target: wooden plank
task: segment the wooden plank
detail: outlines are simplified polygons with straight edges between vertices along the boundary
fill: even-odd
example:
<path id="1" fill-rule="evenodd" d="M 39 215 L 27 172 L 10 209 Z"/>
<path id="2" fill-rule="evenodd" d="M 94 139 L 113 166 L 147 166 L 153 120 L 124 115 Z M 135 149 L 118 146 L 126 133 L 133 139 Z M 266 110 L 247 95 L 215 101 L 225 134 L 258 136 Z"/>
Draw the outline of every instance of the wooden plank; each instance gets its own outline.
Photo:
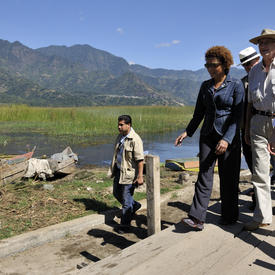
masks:
<path id="1" fill-rule="evenodd" d="M 24 175 L 28 165 L 28 159 L 30 159 L 34 153 L 35 147 L 34 147 L 32 151 L 25 154 L 14 156 L 13 158 L 6 160 L 3 161 L 0 166 L 0 181 L 4 184 L 10 183 L 11 182 L 22 177 Z"/>

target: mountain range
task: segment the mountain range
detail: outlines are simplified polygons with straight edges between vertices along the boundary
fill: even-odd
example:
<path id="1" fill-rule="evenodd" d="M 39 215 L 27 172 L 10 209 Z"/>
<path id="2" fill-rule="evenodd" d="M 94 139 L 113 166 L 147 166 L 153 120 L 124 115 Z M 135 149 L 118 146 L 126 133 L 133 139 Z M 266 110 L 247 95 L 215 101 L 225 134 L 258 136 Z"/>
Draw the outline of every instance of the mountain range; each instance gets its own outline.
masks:
<path id="1" fill-rule="evenodd" d="M 1 103 L 19 103 L 37 106 L 85 106 L 108 105 L 194 105 L 202 81 L 210 77 L 204 68 L 196 71 L 186 70 L 151 69 L 141 65 L 129 65 L 126 60 L 105 51 L 94 48 L 88 45 L 60 46 L 50 46 L 36 49 L 32 49 L 17 41 L 12 43 L 6 40 L 0 40 L 0 87 Z M 243 70 L 232 67 L 230 74 L 234 77 L 241 78 L 246 74 Z"/>

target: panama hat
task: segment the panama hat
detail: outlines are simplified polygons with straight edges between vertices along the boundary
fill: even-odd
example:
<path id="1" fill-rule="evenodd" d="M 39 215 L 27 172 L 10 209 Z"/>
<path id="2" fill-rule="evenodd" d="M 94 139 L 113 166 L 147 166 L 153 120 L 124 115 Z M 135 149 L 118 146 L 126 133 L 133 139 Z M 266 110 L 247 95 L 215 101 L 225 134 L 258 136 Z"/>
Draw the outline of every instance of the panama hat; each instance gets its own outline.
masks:
<path id="1" fill-rule="evenodd" d="M 270 38 L 275 40 L 275 30 L 269 29 L 263 29 L 260 36 L 258 36 L 249 40 L 252 43 L 257 45 L 260 39 L 265 38 Z"/>
<path id="2" fill-rule="evenodd" d="M 239 58 L 241 63 L 237 66 L 242 65 L 260 56 L 253 47 L 249 47 L 239 52 Z"/>

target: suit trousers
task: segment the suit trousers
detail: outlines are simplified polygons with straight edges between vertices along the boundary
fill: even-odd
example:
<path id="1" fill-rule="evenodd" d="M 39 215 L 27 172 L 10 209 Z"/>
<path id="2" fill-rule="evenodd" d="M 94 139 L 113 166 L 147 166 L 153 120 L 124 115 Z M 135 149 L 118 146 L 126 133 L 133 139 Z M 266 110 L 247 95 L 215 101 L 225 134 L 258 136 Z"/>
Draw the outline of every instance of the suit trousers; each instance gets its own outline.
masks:
<path id="1" fill-rule="evenodd" d="M 244 136 L 245 136 L 245 131 L 243 128 L 241 131 L 241 138 L 243 153 L 245 159 L 248 167 L 251 173 L 251 175 L 253 170 L 252 165 L 252 155 L 251 146 L 247 144 L 246 144 Z"/>
<path id="2" fill-rule="evenodd" d="M 269 117 L 256 114 L 252 117 L 251 122 L 250 130 L 252 151 L 253 165 L 253 170 L 252 181 L 256 195 L 256 207 L 254 211 L 253 219 L 257 222 L 266 223 L 272 223 L 272 202 L 271 197 L 270 174 L 270 154 L 267 149 L 268 141 L 272 134 L 273 129 L 272 122 L 271 118 Z"/>
<path id="3" fill-rule="evenodd" d="M 201 135 L 199 144 L 200 148 L 200 167 L 197 181 L 195 185 L 195 192 L 189 215 L 190 217 L 194 217 L 200 221 L 204 222 L 206 218 L 206 213 L 212 190 L 213 184 L 214 169 L 217 158 L 218 160 L 218 166 L 220 182 L 221 210 L 222 218 L 229 222 L 234 222 L 238 220 L 239 211 L 238 210 L 238 189 L 240 168 L 241 150 L 240 135 L 238 130 L 232 142 L 228 147 L 225 153 L 221 155 L 216 155 L 215 150 L 217 143 L 223 138 L 215 132 L 206 136 Z"/>

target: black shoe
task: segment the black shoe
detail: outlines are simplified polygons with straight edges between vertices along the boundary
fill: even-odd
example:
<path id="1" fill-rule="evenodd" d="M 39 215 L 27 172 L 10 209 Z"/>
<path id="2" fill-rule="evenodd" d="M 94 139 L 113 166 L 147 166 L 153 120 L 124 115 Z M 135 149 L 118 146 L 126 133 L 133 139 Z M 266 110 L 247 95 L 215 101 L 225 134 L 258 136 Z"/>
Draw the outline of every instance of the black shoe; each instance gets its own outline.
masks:
<path id="1" fill-rule="evenodd" d="M 133 206 L 133 211 L 132 215 L 136 215 L 134 214 L 141 208 L 141 204 L 139 202 L 135 202 L 135 204 Z"/>
<path id="2" fill-rule="evenodd" d="M 114 231 L 119 234 L 123 234 L 131 232 L 130 231 L 130 225 L 118 225 L 118 226 L 114 228 Z"/>

